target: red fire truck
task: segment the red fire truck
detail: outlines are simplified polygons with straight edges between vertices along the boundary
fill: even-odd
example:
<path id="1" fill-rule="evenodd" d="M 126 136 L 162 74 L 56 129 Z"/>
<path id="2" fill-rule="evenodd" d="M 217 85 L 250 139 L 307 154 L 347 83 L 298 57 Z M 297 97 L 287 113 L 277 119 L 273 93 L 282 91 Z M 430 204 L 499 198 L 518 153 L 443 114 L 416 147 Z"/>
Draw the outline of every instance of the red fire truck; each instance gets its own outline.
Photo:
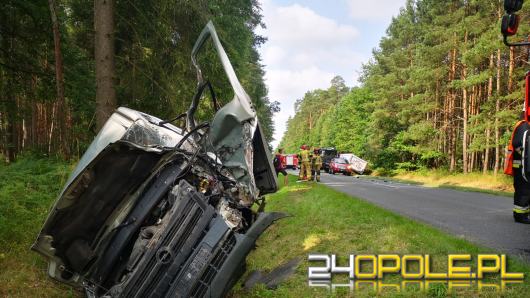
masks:
<path id="1" fill-rule="evenodd" d="M 292 169 L 298 169 L 298 165 L 299 163 L 297 154 L 285 154 L 285 163 L 287 168 Z"/>

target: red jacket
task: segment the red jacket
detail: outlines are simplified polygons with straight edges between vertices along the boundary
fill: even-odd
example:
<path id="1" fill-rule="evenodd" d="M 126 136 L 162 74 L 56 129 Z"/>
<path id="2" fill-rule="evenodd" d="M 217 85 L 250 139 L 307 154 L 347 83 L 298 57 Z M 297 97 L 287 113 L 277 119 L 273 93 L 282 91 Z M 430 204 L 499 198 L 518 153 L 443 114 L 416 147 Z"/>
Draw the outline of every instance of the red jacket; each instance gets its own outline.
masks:
<path id="1" fill-rule="evenodd" d="M 286 156 L 278 153 L 275 156 L 280 162 L 278 166 L 275 167 L 279 170 L 282 170 L 286 168 Z"/>

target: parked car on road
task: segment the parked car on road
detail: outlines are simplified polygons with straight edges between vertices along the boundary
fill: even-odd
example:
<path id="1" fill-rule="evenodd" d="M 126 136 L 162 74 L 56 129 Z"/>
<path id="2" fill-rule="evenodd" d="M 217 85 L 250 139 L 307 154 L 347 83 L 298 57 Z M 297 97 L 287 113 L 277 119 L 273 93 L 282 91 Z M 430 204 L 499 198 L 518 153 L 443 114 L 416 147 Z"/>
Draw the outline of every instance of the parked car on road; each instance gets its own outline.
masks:
<path id="1" fill-rule="evenodd" d="M 329 171 L 327 171 L 331 174 L 342 173 L 349 176 L 354 172 L 352 166 L 346 159 L 342 158 L 334 158 L 330 161 L 329 166 Z"/>

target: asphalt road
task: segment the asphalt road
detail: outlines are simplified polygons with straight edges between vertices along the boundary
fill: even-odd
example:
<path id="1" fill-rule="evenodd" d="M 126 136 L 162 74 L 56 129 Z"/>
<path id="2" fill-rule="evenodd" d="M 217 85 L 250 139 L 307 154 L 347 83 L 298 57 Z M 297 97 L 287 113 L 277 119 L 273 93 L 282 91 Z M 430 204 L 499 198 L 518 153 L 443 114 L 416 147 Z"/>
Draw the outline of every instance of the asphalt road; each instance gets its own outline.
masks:
<path id="1" fill-rule="evenodd" d="M 530 261 L 530 225 L 515 223 L 512 216 L 513 199 L 506 197 L 473 192 L 466 192 L 441 188 L 431 188 L 415 185 L 375 179 L 368 177 L 350 177 L 342 175 L 322 174 L 321 182 L 337 190 L 370 202 L 415 220 L 423 222 L 480 245 L 498 250 L 498 251 Z"/>

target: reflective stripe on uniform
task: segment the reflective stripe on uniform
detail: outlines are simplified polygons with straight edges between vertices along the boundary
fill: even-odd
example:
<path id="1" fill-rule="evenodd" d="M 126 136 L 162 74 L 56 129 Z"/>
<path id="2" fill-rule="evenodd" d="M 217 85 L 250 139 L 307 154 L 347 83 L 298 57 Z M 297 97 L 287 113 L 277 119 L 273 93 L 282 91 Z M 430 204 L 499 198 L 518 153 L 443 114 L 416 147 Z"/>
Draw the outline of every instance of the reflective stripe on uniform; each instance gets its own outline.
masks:
<path id="1" fill-rule="evenodd" d="M 512 167 L 515 168 L 520 168 L 522 163 L 521 160 L 513 160 Z"/>
<path id="2" fill-rule="evenodd" d="M 521 153 L 522 157 L 521 156 L 521 160 L 526 160 L 526 135 L 528 134 L 528 130 L 525 130 L 525 131 L 523 135 L 523 149 Z M 524 167 L 524 163 L 525 162 L 521 163 L 521 173 L 523 177 L 524 181 L 528 182 L 528 179 L 526 179 L 526 171 Z"/>
<path id="3" fill-rule="evenodd" d="M 517 206 L 519 205 L 514 205 L 514 207 L 513 211 L 516 213 L 525 214 L 530 213 L 530 208 L 529 206 L 525 207 Z"/>

